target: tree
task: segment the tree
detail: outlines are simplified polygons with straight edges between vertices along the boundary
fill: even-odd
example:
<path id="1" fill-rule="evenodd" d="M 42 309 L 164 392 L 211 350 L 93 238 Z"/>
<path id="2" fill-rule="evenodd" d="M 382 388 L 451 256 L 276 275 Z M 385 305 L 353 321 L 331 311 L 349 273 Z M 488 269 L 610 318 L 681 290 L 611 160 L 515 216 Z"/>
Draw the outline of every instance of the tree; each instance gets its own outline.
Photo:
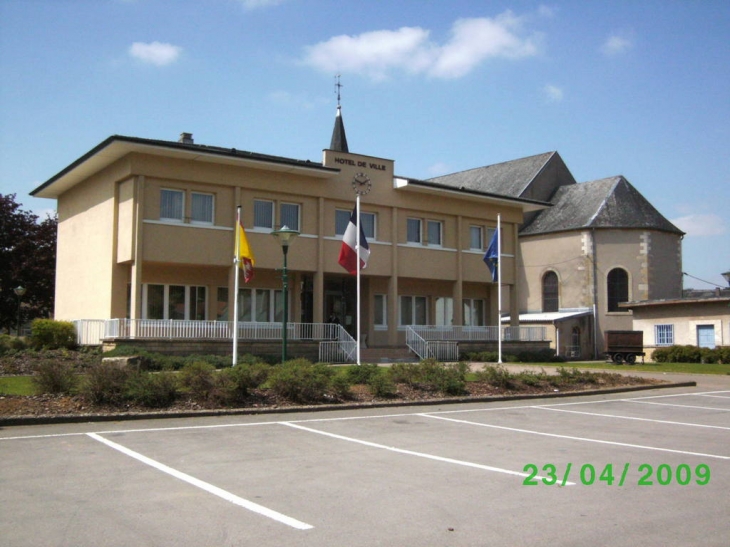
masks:
<path id="1" fill-rule="evenodd" d="M 21 205 L 15 201 L 16 194 L 0 195 L 0 329 L 11 332 L 17 327 L 18 313 L 18 298 L 13 289 L 19 286 L 26 287 L 26 292 L 22 299 L 21 318 L 23 322 L 40 317 L 48 317 L 52 314 L 55 288 L 57 216 L 48 216 L 40 222 L 35 214 L 21 209 Z"/>

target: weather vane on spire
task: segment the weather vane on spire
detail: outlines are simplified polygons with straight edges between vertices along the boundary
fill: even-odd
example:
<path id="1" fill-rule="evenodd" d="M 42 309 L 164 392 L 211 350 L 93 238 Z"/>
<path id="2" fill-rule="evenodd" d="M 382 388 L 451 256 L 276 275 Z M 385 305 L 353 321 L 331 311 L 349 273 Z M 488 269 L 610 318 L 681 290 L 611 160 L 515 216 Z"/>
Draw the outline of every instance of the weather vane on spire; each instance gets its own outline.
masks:
<path id="1" fill-rule="evenodd" d="M 337 95 L 337 106 L 340 107 L 341 94 L 340 91 L 343 86 L 340 82 L 340 76 L 339 74 L 335 76 L 336 81 L 335 84 L 335 92 Z"/>

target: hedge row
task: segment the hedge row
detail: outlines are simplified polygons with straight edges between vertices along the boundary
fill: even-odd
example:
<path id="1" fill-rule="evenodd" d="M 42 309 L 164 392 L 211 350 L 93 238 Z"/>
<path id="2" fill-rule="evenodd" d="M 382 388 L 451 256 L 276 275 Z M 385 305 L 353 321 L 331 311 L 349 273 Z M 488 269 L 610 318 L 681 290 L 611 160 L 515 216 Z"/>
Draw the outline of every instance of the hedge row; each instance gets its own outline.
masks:
<path id="1" fill-rule="evenodd" d="M 696 363 L 719 364 L 726 364 L 730 363 L 730 346 L 724 346 L 713 348 L 700 348 L 696 346 L 688 345 L 674 345 L 669 347 L 656 349 L 651 356 L 653 360 L 660 363 L 672 362 L 679 363 Z"/>

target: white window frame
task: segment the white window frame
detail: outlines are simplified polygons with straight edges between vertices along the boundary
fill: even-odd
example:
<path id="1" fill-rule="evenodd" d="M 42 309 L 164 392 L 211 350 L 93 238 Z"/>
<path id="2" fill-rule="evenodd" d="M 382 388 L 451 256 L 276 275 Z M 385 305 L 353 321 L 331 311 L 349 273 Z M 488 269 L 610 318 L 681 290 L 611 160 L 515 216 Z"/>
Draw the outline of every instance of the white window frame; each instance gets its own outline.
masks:
<path id="1" fill-rule="evenodd" d="M 143 315 L 143 319 L 149 319 L 149 303 L 148 294 L 150 286 L 163 286 L 162 320 L 170 320 L 170 287 L 184 287 L 184 320 L 190 320 L 191 304 L 191 297 L 192 289 L 204 288 L 205 296 L 204 306 L 205 314 L 205 321 L 208 317 L 209 291 L 207 287 L 203 285 L 186 285 L 155 283 L 145 283 L 143 286 L 143 303 L 142 307 Z"/>
<path id="2" fill-rule="evenodd" d="M 431 220 L 426 220 L 427 245 L 431 247 L 443 247 L 443 231 L 444 229 L 443 222 L 438 220 Z M 436 226 L 438 234 L 438 241 L 435 243 L 431 241 L 431 228 Z"/>
<path id="3" fill-rule="evenodd" d="M 406 220 L 406 240 L 408 244 L 412 244 L 416 245 L 418 244 L 422 244 L 423 240 L 422 225 L 422 219 L 413 217 L 408 217 Z M 410 234 L 409 224 L 413 222 L 417 223 L 418 229 L 417 240 L 411 239 Z"/>
<path id="4" fill-rule="evenodd" d="M 401 295 L 399 298 L 399 311 L 398 309 L 399 326 L 405 327 L 406 326 L 413 326 L 428 325 L 429 310 L 428 307 L 428 299 L 426 296 L 414 295 Z M 411 318 L 407 322 L 403 322 L 403 304 L 404 300 L 410 300 Z M 425 314 L 424 323 L 417 323 L 417 308 L 416 301 L 422 301 Z"/>
<path id="5" fill-rule="evenodd" d="M 293 230 L 300 231 L 301 221 L 301 205 L 297 203 L 285 202 L 281 202 L 279 205 L 279 220 L 280 228 L 285 225 L 289 228 Z M 286 224 L 283 219 L 284 215 L 283 210 L 284 206 L 296 208 L 296 225 L 291 225 L 287 222 Z"/>
<path id="6" fill-rule="evenodd" d="M 435 315 L 434 324 L 437 326 L 452 326 L 454 318 L 454 302 L 452 297 L 440 296 L 436 296 L 434 303 L 434 311 Z"/>
<path id="7" fill-rule="evenodd" d="M 464 298 L 462 301 L 463 320 L 464 326 L 486 326 L 486 321 L 485 315 L 486 313 L 486 303 L 484 299 Z M 476 309 L 475 302 L 481 302 L 481 317 L 478 317 L 479 321 L 475 323 L 473 319 L 476 315 Z"/>
<path id="8" fill-rule="evenodd" d="M 361 211 L 360 216 L 361 217 L 360 224 L 367 241 L 373 241 L 377 240 L 377 215 L 374 213 Z M 336 209 L 335 215 L 335 236 L 343 236 L 348 225 L 352 210 Z M 372 230 L 368 229 L 366 220 L 367 218 L 371 219 L 372 225 Z M 346 219 L 344 223 L 342 221 Z"/>
<path id="9" fill-rule="evenodd" d="M 254 229 L 273 231 L 275 224 L 275 215 L 274 200 L 255 199 L 253 200 L 254 220 Z M 268 204 L 270 208 L 270 225 L 263 224 L 259 224 L 258 221 L 261 220 L 257 218 L 257 204 Z"/>
<path id="10" fill-rule="evenodd" d="M 387 329 L 388 321 L 387 298 L 387 294 L 374 294 L 374 303 L 373 307 L 374 313 L 374 327 L 377 329 Z M 377 313 L 379 306 L 380 308 L 381 314 Z M 381 304 L 377 304 L 379 300 Z"/>
<path id="11" fill-rule="evenodd" d="M 674 324 L 654 324 L 655 345 L 660 346 L 670 346 L 674 344 Z"/>
<path id="12" fill-rule="evenodd" d="M 183 223 L 185 216 L 185 191 L 179 189 L 165 188 L 160 188 L 160 222 L 179 223 Z M 166 192 L 174 193 L 181 195 L 180 217 L 162 216 L 165 212 L 163 209 L 163 194 Z"/>
<path id="13" fill-rule="evenodd" d="M 248 288 L 239 288 L 239 317 L 239 321 L 254 323 L 262 323 L 281 322 L 283 313 L 283 304 L 281 299 L 282 289 Z M 243 299 L 245 294 L 250 299 L 251 305 L 249 309 L 250 314 L 249 318 L 243 314 L 246 312 Z M 266 308 L 266 317 L 264 321 L 259 319 L 259 308 L 263 304 Z M 289 315 L 291 315 L 291 307 L 289 307 Z M 261 302 L 262 298 L 267 301 Z"/>
<path id="14" fill-rule="evenodd" d="M 191 212 L 190 223 L 198 225 L 215 225 L 215 195 L 211 193 L 197 192 L 191 192 Z M 195 219 L 195 196 L 201 196 L 210 197 L 210 220 L 199 220 Z"/>
<path id="15" fill-rule="evenodd" d="M 484 248 L 484 230 L 482 226 L 472 225 L 471 224 L 469 232 L 469 246 L 470 250 L 475 250 L 482 251 Z M 474 246 L 474 236 L 475 232 L 477 234 L 478 242 L 478 246 Z"/>

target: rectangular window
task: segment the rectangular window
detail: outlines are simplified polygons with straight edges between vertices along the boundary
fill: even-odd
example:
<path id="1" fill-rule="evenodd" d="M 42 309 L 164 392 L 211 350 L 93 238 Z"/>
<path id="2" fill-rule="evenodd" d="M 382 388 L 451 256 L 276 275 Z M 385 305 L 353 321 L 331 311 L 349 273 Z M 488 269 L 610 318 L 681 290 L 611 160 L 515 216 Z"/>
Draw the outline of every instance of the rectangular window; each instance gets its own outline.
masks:
<path id="1" fill-rule="evenodd" d="M 146 319 L 164 319 L 164 299 L 165 285 L 148 285 L 147 288 Z"/>
<path id="2" fill-rule="evenodd" d="M 254 200 L 254 228 L 261 228 L 273 230 L 274 223 L 273 208 L 273 201 Z"/>
<path id="3" fill-rule="evenodd" d="M 423 296 L 400 296 L 400 325 L 427 325 L 427 299 Z"/>
<path id="4" fill-rule="evenodd" d="M 360 217 L 360 225 L 367 240 L 375 240 L 375 225 L 376 215 L 372 213 L 361 212 Z M 347 228 L 351 214 L 351 211 L 341 210 L 336 210 L 335 223 L 335 234 L 338 236 L 343 236 Z"/>
<path id="5" fill-rule="evenodd" d="M 443 225 L 441 221 L 437 221 L 427 220 L 428 245 L 438 246 L 442 246 L 442 235 Z"/>
<path id="6" fill-rule="evenodd" d="M 465 326 L 484 326 L 485 322 L 484 318 L 485 302 L 484 300 L 476 299 L 463 299 L 463 320 Z"/>
<path id="7" fill-rule="evenodd" d="M 161 189 L 160 200 L 160 220 L 178 222 L 183 222 L 184 216 L 184 192 L 179 190 Z"/>
<path id="8" fill-rule="evenodd" d="M 488 246 L 491 242 L 493 236 L 496 231 L 496 228 L 486 228 L 485 232 L 485 236 L 484 243 L 485 241 L 485 246 Z M 504 238 L 499 238 L 502 239 Z"/>
<path id="9" fill-rule="evenodd" d="M 198 224 L 205 224 L 212 225 L 214 222 L 214 196 L 211 194 L 207 194 L 192 192 L 191 195 L 191 223 Z"/>
<path id="10" fill-rule="evenodd" d="M 143 317 L 147 319 L 172 320 L 205 320 L 207 311 L 207 289 L 203 286 L 186 286 L 155 284 L 147 284 L 142 287 L 145 300 Z M 224 307 L 228 303 L 223 301 Z"/>
<path id="11" fill-rule="evenodd" d="M 666 346 L 674 344 L 673 324 L 662 324 L 660 325 L 655 325 L 655 344 L 658 346 Z"/>
<path id="12" fill-rule="evenodd" d="M 451 326 L 453 323 L 453 298 L 449 297 L 436 297 L 435 302 L 435 324 L 438 326 Z"/>
<path id="13" fill-rule="evenodd" d="M 228 296 L 229 292 L 227 287 L 218 287 L 217 290 L 216 313 L 216 317 L 218 321 L 228 321 L 229 314 L 228 313 Z"/>
<path id="14" fill-rule="evenodd" d="M 263 289 L 256 289 L 254 293 L 255 295 L 255 322 L 268 322 L 272 320 L 270 313 L 271 308 L 271 304 L 269 296 L 270 291 Z"/>
<path id="15" fill-rule="evenodd" d="M 407 243 L 421 243 L 421 219 L 409 218 L 407 220 Z"/>
<path id="16" fill-rule="evenodd" d="M 298 204 L 282 203 L 280 206 L 280 227 L 286 226 L 293 230 L 300 231 L 300 213 L 299 215 L 300 208 Z"/>
<path id="17" fill-rule="evenodd" d="M 387 295 L 381 294 L 374 294 L 374 325 L 377 326 L 383 327 L 387 326 Z"/>
<path id="18" fill-rule="evenodd" d="M 475 250 L 484 250 L 482 235 L 483 235 L 483 230 L 481 226 L 470 226 L 470 249 Z"/>
<path id="19" fill-rule="evenodd" d="M 281 322 L 283 317 L 283 303 L 281 290 L 259 289 L 239 289 L 239 320 L 247 322 L 260 322 L 264 323 L 275 322 Z"/>
<path id="20" fill-rule="evenodd" d="M 206 287 L 202 286 L 190 286 L 189 310 L 188 317 L 191 320 L 206 320 Z"/>
<path id="21" fill-rule="evenodd" d="M 169 286 L 168 303 L 167 309 L 168 311 L 166 319 L 179 320 L 186 320 L 185 313 L 186 286 Z"/>

